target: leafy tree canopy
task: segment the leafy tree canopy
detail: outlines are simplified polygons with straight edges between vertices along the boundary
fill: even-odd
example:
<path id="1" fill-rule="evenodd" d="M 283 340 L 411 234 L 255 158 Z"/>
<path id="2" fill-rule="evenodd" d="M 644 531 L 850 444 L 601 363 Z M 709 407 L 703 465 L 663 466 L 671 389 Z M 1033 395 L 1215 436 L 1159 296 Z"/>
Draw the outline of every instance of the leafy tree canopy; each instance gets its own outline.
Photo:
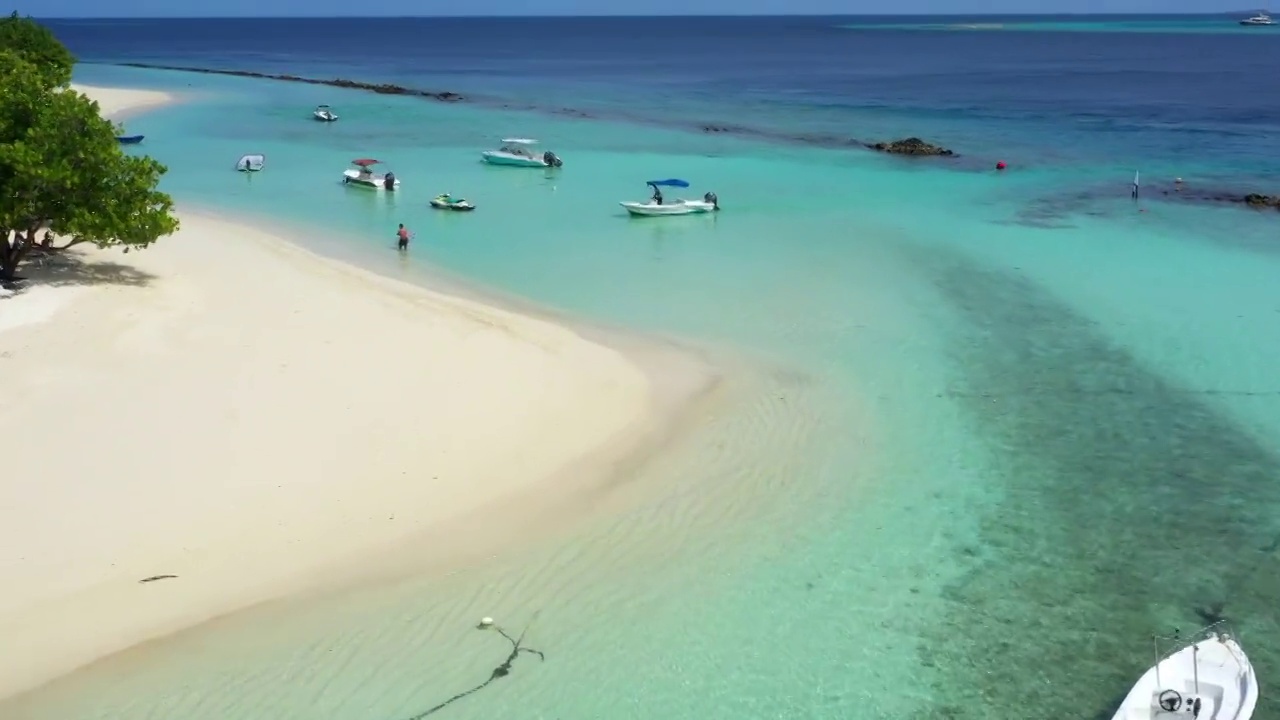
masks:
<path id="1" fill-rule="evenodd" d="M 64 86 L 70 82 L 75 59 L 69 50 L 45 27 L 30 18 L 19 17 L 16 12 L 0 20 L 0 51 L 10 51 L 35 66 L 39 76 L 48 87 Z"/>
<path id="2" fill-rule="evenodd" d="M 171 198 L 156 187 L 166 168 L 152 158 L 124 155 L 116 139 L 116 127 L 99 115 L 97 104 L 69 88 L 48 88 L 34 65 L 13 53 L 0 50 L 0 188 L 0 279 L 12 280 L 21 261 L 50 233 L 62 239 L 59 244 L 49 244 L 41 250 L 57 251 L 85 241 L 103 247 L 143 248 L 178 229 Z"/>

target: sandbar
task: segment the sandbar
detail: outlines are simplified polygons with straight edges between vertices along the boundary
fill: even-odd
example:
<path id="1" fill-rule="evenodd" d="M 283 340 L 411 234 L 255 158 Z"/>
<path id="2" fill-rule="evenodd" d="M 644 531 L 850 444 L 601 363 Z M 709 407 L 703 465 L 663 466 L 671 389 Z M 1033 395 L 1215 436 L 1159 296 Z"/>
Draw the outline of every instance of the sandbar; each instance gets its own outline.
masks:
<path id="1" fill-rule="evenodd" d="M 0 487 L 0 599 L 0 698 L 24 692 L 104 657 L 263 601 L 291 595 L 365 559 L 394 551 L 463 519 L 476 534 L 503 520 L 487 509 L 553 493 L 565 471 L 607 473 L 651 433 L 661 396 L 652 375 L 624 348 L 616 349 L 552 320 L 396 281 L 305 251 L 274 231 L 231 222 L 208 212 L 183 209 L 180 232 L 139 253 L 78 248 L 30 272 L 33 287 L 0 301 L 0 431 L 8 440 Z M 163 104 L 162 93 L 78 87 L 115 114 Z M 434 551 L 447 552 L 450 540 L 436 534 Z"/>
<path id="2" fill-rule="evenodd" d="M 173 103 L 176 99 L 173 94 L 161 91 L 138 89 L 101 87 L 72 83 L 71 88 L 87 96 L 98 103 L 101 113 L 110 119 L 117 120 Z"/>

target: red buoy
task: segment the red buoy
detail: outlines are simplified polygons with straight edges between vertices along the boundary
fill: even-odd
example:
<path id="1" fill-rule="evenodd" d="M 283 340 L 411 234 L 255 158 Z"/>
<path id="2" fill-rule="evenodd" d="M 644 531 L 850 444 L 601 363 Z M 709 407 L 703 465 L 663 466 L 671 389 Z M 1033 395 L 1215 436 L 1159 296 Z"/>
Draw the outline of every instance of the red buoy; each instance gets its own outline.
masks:
<path id="1" fill-rule="evenodd" d="M 999 170 L 1004 170 L 1006 167 L 1006 163 L 1003 161 L 998 161 L 996 164 L 996 169 Z"/>

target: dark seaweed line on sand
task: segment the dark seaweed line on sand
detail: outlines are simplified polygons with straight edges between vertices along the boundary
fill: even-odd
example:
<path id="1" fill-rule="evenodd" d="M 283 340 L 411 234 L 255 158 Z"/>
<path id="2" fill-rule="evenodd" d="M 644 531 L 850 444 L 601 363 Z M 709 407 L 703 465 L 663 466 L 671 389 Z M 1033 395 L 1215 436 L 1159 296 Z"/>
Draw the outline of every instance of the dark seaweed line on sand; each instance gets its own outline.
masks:
<path id="1" fill-rule="evenodd" d="M 595 114 L 572 108 L 526 104 L 513 104 L 500 99 L 477 96 L 466 96 L 452 91 L 432 91 L 385 83 L 369 83 L 341 78 L 329 79 L 310 78 L 288 74 L 274 74 L 243 70 L 218 69 L 131 62 L 118 63 L 98 63 L 126 67 L 231 76 L 300 83 L 366 91 L 378 94 L 407 96 L 452 103 L 467 102 L 498 109 L 536 112 L 582 119 L 611 119 L 667 128 L 672 128 L 709 134 L 723 134 L 796 145 L 830 148 L 883 150 L 875 143 L 827 133 L 790 133 L 735 124 L 685 121 L 662 121 L 651 118 L 624 113 L 610 114 Z"/>
<path id="2" fill-rule="evenodd" d="M 339 78 L 333 79 L 317 79 L 285 74 L 273 74 L 241 70 L 228 70 L 181 66 L 126 62 L 127 63 L 103 63 L 113 65 L 128 67 L 255 78 L 362 90 L 380 94 L 416 96 L 446 102 L 460 102 L 466 99 L 461 94 L 450 92 L 436 92 L 413 89 L 391 84 L 383 84 L 367 83 Z"/>

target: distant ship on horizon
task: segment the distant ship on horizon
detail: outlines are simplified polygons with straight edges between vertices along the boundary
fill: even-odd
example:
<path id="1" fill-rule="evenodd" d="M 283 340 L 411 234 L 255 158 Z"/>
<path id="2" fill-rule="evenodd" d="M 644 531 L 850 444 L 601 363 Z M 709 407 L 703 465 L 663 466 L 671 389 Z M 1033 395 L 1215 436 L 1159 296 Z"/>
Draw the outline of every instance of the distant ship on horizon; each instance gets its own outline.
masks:
<path id="1" fill-rule="evenodd" d="M 1271 17 L 1265 12 L 1259 11 L 1257 15 L 1246 19 L 1240 20 L 1239 24 L 1243 26 L 1268 26 L 1276 24 Z"/>

